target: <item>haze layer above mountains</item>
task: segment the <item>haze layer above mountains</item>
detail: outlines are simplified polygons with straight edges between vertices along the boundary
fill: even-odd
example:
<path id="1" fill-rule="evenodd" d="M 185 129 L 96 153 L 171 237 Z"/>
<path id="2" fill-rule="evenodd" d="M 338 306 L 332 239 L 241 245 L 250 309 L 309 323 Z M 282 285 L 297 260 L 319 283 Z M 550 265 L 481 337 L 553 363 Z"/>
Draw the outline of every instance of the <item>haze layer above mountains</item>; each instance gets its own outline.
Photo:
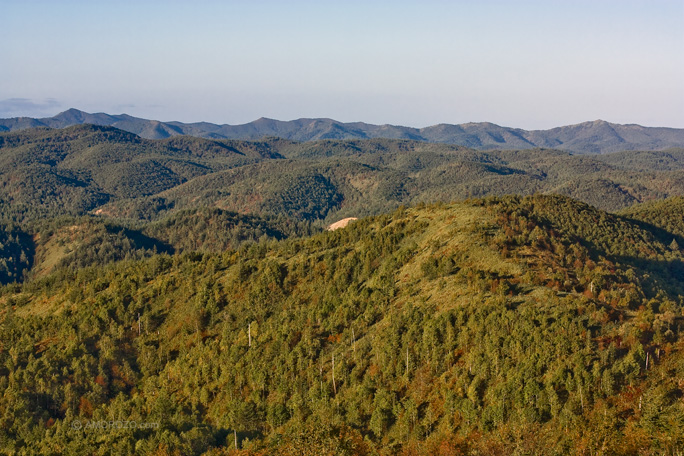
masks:
<path id="1" fill-rule="evenodd" d="M 562 150 L 577 154 L 592 154 L 631 150 L 658 150 L 684 146 L 684 129 L 647 127 L 631 124 L 627 125 L 615 124 L 600 120 L 545 130 L 527 130 L 504 127 L 486 122 L 455 125 L 440 124 L 424 128 L 416 128 L 388 125 L 376 125 L 359 122 L 344 123 L 329 119 L 299 119 L 291 121 L 282 121 L 264 118 L 242 125 L 219 125 L 206 122 L 191 123 L 155 121 L 133 117 L 126 114 L 116 115 L 101 113 L 91 114 L 74 109 L 70 109 L 53 117 L 36 119 L 24 117 L 5 119 L 0 119 L 0 131 L 11 131 L 39 127 L 62 128 L 83 123 L 115 127 L 149 139 L 162 139 L 180 135 L 186 135 L 214 139 L 231 139 L 252 140 L 273 136 L 298 141 L 306 141 L 326 139 L 363 139 L 376 138 L 403 139 L 460 145 L 476 149 L 517 149 L 550 148 Z"/>

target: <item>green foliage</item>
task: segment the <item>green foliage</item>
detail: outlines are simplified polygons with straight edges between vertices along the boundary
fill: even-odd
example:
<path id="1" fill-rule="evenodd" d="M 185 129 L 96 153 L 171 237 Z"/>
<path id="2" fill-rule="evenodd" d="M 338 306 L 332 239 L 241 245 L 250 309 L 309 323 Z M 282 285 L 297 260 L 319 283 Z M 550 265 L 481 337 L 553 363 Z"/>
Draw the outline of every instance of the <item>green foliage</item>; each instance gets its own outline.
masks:
<path id="1" fill-rule="evenodd" d="M 684 193 L 680 152 L 576 157 L 550 150 L 480 152 L 452 146 L 388 140 L 295 143 L 271 138 L 260 142 L 216 141 L 184 137 L 152 142 L 108 127 L 80 126 L 58 131 L 40 130 L 0 135 L 0 342 L 0 453 L 228 454 L 237 443 L 236 454 L 378 454 L 540 453 L 671 454 L 684 446 L 682 394 L 682 313 L 684 308 L 682 198 L 670 198 L 611 214 L 585 203 L 615 210 L 646 199 Z M 319 221 L 387 212 L 395 212 L 358 220 L 344 229 L 320 233 Z M 526 197 L 501 196 L 449 205 L 424 202 L 509 193 L 534 194 Z M 155 424 L 151 427 L 102 428 L 100 424 L 120 421 Z M 549 190 L 583 198 L 584 203 L 565 196 L 535 194 Z"/>
<path id="2" fill-rule="evenodd" d="M 671 236 L 672 240 L 669 244 L 670 250 L 679 250 L 684 244 L 684 209 L 684 197 L 679 196 L 661 200 L 653 201 L 631 207 L 620 212 L 620 214 L 634 220 L 642 222 L 652 230 L 655 228 L 661 228 L 664 232 L 659 232 L 659 238 L 665 242 L 667 242 Z"/>
<path id="3" fill-rule="evenodd" d="M 343 229 L 300 238 L 242 243 L 237 250 L 162 254 L 95 267 L 60 269 L 52 275 L 3 289 L 0 298 L 0 440 L 3 452 L 51 453 L 58 447 L 71 454 L 229 454 L 237 441 L 238 454 L 442 454 L 524 451 L 535 454 L 604 452 L 613 454 L 672 453 L 683 445 L 682 364 L 681 318 L 684 294 L 662 263 L 682 263 L 682 256 L 641 225 L 563 197 L 539 196 L 527 198 L 502 198 L 397 210 L 392 214 L 359 220 Z M 208 210 L 149 225 L 147 233 L 170 240 L 201 220 L 214 227 L 246 222 L 234 214 Z M 94 429 L 91 424 L 119 420 L 153 423 L 153 428 Z M 219 237 L 202 241 L 217 246 L 225 242 Z"/>
<path id="4" fill-rule="evenodd" d="M 288 217 L 280 216 L 262 216 L 238 214 L 234 212 L 217 209 L 206 209 L 202 209 L 181 211 L 156 222 L 145 224 L 141 230 L 141 233 L 172 247 L 174 251 L 181 252 L 203 250 L 218 252 L 230 249 L 237 249 L 244 243 L 262 240 L 282 240 L 286 238 L 303 236 L 312 234 L 318 231 L 311 223 L 298 221 Z"/>
<path id="5" fill-rule="evenodd" d="M 138 198 L 159 193 L 196 177 L 209 173 L 277 157 L 277 153 L 248 143 L 220 142 L 196 138 L 178 138 L 161 141 L 144 140 L 134 135 L 114 128 L 89 125 L 81 125 L 59 130 L 36 129 L 2 135 L 0 143 L 0 201 L 7 205 L 6 215 L 13 214 L 30 219 L 59 214 L 80 215 L 109 201 L 127 198 Z"/>
<path id="6" fill-rule="evenodd" d="M 324 219 L 329 223 L 345 217 L 376 215 L 408 203 L 447 201 L 495 195 L 553 192 L 579 199 L 604 210 L 618 210 L 643 201 L 684 194 L 684 155 L 681 150 L 642 153 L 624 152 L 599 156 L 574 156 L 561 152 L 543 149 L 515 151 L 477 151 L 457 146 L 402 140 L 328 140 L 299 143 L 273 138 L 255 142 L 176 137 L 163 140 L 147 140 L 111 127 L 80 125 L 60 130 L 37 129 L 0 134 L 0 207 L 6 219 L 22 223 L 66 214 L 77 216 L 93 212 L 117 219 L 157 220 L 178 210 L 216 207 L 242 213 L 281 215 L 312 221 Z"/>
<path id="7" fill-rule="evenodd" d="M 27 234 L 16 227 L 12 225 L 0 225 L 0 284 L 22 281 L 24 277 L 32 266 L 33 252 L 33 241 Z"/>

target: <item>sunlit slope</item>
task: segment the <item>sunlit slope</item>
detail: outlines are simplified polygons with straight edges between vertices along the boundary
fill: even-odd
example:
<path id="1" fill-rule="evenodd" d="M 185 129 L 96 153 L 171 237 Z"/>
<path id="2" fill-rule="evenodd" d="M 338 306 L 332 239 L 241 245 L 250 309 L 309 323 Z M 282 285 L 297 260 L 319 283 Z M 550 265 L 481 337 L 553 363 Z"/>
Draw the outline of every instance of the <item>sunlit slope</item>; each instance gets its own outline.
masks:
<path id="1" fill-rule="evenodd" d="M 260 243 L 219 254 L 158 255 L 148 259 L 88 269 L 3 290 L 0 348 L 1 437 L 6 452 L 16 447 L 38 452 L 143 454 L 229 452 L 236 436 L 244 454 L 434 454 L 498 450 L 510 454 L 522 447 L 537 454 L 670 452 L 684 444 L 681 377 L 684 371 L 680 333 L 684 293 L 681 280 L 682 251 L 671 248 L 645 227 L 564 197 L 537 196 L 414 207 L 354 222 L 345 228 L 297 240 Z M 159 428 L 92 432 L 74 428 L 73 422 L 120 419 L 159 423 Z"/>
<path id="2" fill-rule="evenodd" d="M 672 236 L 676 243 L 683 245 L 684 237 L 684 197 L 673 197 L 668 199 L 652 201 L 623 210 L 620 214 L 634 220 L 640 221 L 653 227 L 659 228 L 663 230 L 662 237 L 667 240 Z"/>

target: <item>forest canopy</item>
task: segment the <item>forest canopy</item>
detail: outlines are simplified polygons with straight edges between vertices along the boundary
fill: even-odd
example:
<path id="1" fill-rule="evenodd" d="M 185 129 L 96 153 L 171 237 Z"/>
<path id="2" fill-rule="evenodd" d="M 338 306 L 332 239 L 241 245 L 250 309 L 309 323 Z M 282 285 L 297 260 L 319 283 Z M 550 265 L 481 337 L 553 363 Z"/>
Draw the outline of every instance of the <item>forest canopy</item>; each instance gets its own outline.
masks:
<path id="1" fill-rule="evenodd" d="M 681 335 L 684 300 L 684 251 L 667 243 L 666 224 L 640 222 L 635 214 L 613 215 L 564 196 L 482 198 L 458 203 L 402 207 L 389 214 L 360 219 L 339 230 L 278 238 L 264 229 L 265 238 L 198 252 L 192 243 L 175 242 L 174 232 L 195 216 L 227 224 L 233 215 L 211 212 L 191 214 L 146 228 L 149 238 L 159 231 L 183 253 L 152 252 L 149 256 L 81 267 L 57 267 L 53 272 L 2 290 L 0 352 L 0 443 L 4 451 L 48 454 L 484 454 L 537 453 L 671 454 L 684 445 L 683 358 Z M 155 424 L 151 427 L 93 429 L 91 424 L 121 420 Z M 681 201 L 674 198 L 658 207 L 664 212 Z"/>

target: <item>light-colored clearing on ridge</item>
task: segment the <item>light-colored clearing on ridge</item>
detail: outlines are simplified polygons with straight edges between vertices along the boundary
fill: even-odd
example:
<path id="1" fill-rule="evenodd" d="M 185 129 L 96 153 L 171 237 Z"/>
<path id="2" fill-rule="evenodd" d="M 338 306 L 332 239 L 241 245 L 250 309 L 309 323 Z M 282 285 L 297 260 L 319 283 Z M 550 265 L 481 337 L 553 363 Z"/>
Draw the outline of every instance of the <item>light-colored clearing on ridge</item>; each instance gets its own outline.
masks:
<path id="1" fill-rule="evenodd" d="M 357 218 L 355 217 L 349 217 L 340 220 L 332 224 L 327 227 L 327 230 L 332 231 L 336 230 L 337 229 L 346 227 L 351 221 L 357 220 Z"/>

